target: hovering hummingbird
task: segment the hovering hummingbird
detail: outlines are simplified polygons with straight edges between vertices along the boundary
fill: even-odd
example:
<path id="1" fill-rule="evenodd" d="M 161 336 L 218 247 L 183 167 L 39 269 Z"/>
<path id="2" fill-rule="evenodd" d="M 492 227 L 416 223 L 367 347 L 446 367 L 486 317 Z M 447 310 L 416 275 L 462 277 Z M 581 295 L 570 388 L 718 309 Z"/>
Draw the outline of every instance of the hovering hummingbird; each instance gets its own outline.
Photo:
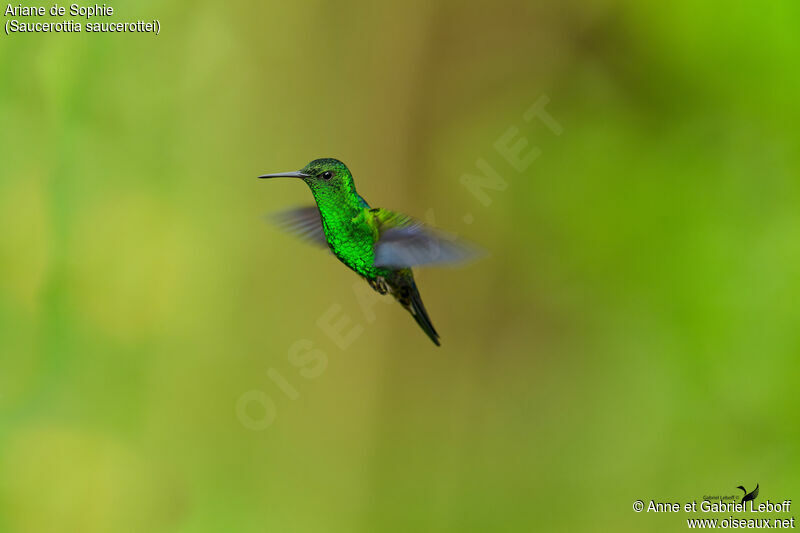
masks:
<path id="1" fill-rule="evenodd" d="M 353 178 L 346 165 L 336 159 L 326 158 L 312 161 L 299 171 L 263 175 L 258 178 L 301 178 L 310 188 L 317 205 L 279 212 L 274 218 L 280 227 L 313 243 L 328 247 L 346 265 L 366 280 L 372 288 L 381 294 L 389 293 L 405 308 L 434 343 L 439 346 L 439 336 L 431 322 L 419 293 L 410 267 L 419 265 L 453 263 L 462 261 L 476 255 L 476 248 L 455 238 L 428 227 L 408 216 L 381 208 L 372 208 L 356 191 Z"/>

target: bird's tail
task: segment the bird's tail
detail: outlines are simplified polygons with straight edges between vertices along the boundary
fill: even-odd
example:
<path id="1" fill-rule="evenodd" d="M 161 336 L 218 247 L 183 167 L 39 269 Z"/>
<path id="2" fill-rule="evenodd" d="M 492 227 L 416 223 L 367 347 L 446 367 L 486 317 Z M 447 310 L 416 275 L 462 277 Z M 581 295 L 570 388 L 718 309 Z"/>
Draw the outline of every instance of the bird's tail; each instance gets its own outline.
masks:
<path id="1" fill-rule="evenodd" d="M 436 345 L 440 346 L 439 336 L 434 327 L 426 310 L 414 280 L 413 275 L 409 269 L 400 273 L 392 282 L 393 295 L 404 308 L 406 308 L 421 328 Z"/>

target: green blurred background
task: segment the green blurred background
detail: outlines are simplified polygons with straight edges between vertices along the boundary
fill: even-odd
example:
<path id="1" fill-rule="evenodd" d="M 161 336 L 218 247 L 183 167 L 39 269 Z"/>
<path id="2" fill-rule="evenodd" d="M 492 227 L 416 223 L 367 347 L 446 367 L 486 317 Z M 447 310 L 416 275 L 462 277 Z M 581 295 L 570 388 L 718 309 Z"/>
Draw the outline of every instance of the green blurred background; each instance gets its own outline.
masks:
<path id="1" fill-rule="evenodd" d="M 800 44 L 798 3 L 646 3 L 631 1 L 465 2 L 156 2 L 115 2 L 115 21 L 160 19 L 161 35 L 28 34 L 0 38 L 0 530 L 18 532 L 172 531 L 181 532 L 637 531 L 683 530 L 685 515 L 655 516 L 631 511 L 635 499 L 685 502 L 760 484 L 762 499 L 800 498 L 798 359 L 800 352 Z M 301 182 L 255 180 L 259 173 L 298 169 L 316 157 L 337 157 L 350 165 L 360 192 L 369 202 L 430 220 L 486 247 L 491 256 L 463 269 L 420 269 L 417 282 L 444 344 L 437 350 L 399 306 L 377 305 L 370 323 L 353 288 L 357 277 L 329 256 L 263 224 L 263 213 L 311 202 Z M 512 127 L 542 154 L 520 173 L 495 150 L 495 142 Z M 485 159 L 508 184 L 485 205 L 460 182 L 463 174 L 478 174 L 476 160 Z M 330 309 L 364 331 L 343 351 L 315 322 Z M 310 378 L 287 357 L 301 338 L 326 354 L 328 367 Z M 543 96 L 561 134 L 522 114 Z M 266 421 L 257 431 L 242 420 Z"/>

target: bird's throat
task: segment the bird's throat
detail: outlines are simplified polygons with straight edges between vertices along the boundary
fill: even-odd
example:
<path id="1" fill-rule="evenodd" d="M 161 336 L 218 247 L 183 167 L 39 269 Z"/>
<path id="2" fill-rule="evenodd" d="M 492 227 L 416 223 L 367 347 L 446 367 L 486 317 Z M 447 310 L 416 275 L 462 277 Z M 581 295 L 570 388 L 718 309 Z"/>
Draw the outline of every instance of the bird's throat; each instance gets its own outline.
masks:
<path id="1" fill-rule="evenodd" d="M 344 191 L 338 188 L 320 187 L 309 183 L 313 195 L 320 213 L 326 233 L 333 232 L 348 232 L 354 220 L 362 214 L 366 204 L 355 191 Z"/>

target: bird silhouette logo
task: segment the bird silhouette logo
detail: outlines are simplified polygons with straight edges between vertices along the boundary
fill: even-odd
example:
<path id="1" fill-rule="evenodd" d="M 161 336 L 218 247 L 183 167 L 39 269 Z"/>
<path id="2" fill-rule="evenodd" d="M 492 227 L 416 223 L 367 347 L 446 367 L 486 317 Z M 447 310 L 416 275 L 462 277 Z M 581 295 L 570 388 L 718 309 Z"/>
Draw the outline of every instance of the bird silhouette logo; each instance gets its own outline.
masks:
<path id="1" fill-rule="evenodd" d="M 759 492 L 759 485 L 757 484 L 756 488 L 752 492 L 748 493 L 746 489 L 741 485 L 737 487 L 742 490 L 744 494 L 742 498 L 741 503 L 743 504 L 748 501 L 752 501 L 758 496 Z"/>

